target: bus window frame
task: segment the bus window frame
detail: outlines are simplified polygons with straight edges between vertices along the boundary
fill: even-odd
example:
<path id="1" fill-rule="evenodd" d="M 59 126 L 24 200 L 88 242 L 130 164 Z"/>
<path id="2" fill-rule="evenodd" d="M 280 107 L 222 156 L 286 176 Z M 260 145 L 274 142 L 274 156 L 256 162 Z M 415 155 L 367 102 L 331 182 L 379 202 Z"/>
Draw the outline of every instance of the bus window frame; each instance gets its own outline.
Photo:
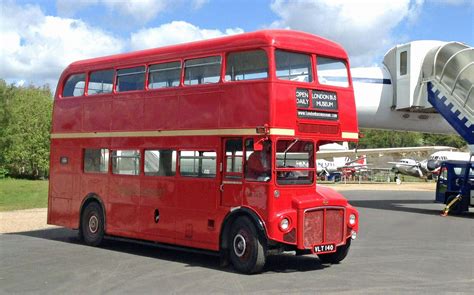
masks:
<path id="1" fill-rule="evenodd" d="M 185 86 L 183 85 L 184 73 L 184 59 L 182 58 L 176 58 L 172 59 L 166 59 L 158 61 L 151 62 L 147 64 L 146 65 L 146 72 L 145 91 L 152 91 L 175 90 L 179 88 Z M 180 62 L 181 69 L 180 72 L 179 84 L 176 86 L 169 87 L 153 88 L 149 88 L 149 84 L 150 66 L 151 66 L 159 64 L 171 63 L 173 62 Z"/>
<path id="2" fill-rule="evenodd" d="M 94 97 L 105 96 L 114 94 L 115 88 L 116 83 L 117 71 L 115 67 L 110 67 L 108 68 L 92 69 L 87 71 L 87 89 L 84 96 L 89 97 Z M 107 70 L 113 70 L 112 84 L 112 88 L 111 92 L 95 94 L 89 94 L 89 87 L 90 77 L 91 73 L 101 71 L 105 71 Z"/>
<path id="3" fill-rule="evenodd" d="M 146 148 L 140 149 L 140 150 L 143 155 L 143 157 L 141 157 L 141 161 L 144 163 L 140 163 L 143 168 L 142 170 L 141 168 L 140 174 L 141 176 L 150 177 L 165 177 L 166 179 L 175 178 L 178 174 L 178 155 L 179 151 L 177 148 L 173 147 L 169 148 L 164 148 L 148 147 Z M 176 153 L 175 156 L 175 167 L 174 175 L 152 175 L 148 174 L 148 176 L 145 172 L 145 152 L 148 151 L 162 151 L 164 150 L 171 150 L 171 151 Z M 161 158 L 161 154 L 160 152 L 160 156 Z"/>
<path id="4" fill-rule="evenodd" d="M 182 61 L 181 81 L 180 85 L 184 88 L 193 87 L 204 87 L 215 86 L 223 83 L 223 76 L 222 78 L 224 68 L 225 68 L 224 64 L 225 60 L 224 58 L 225 56 L 225 52 L 221 51 L 220 51 L 216 53 L 209 53 L 205 55 L 194 55 L 193 57 L 187 58 L 183 58 Z M 205 58 L 212 57 L 216 57 L 219 56 L 220 58 L 220 64 L 219 79 L 217 82 L 213 83 L 191 84 L 185 84 L 186 65 L 186 61 Z"/>
<path id="5" fill-rule="evenodd" d="M 182 148 L 180 148 L 176 149 L 177 154 L 176 159 L 176 170 L 175 177 L 177 176 L 182 179 L 205 179 L 210 180 L 219 181 L 221 177 L 220 165 L 221 161 L 219 157 L 220 157 L 220 154 L 218 150 L 214 148 L 207 148 L 203 147 L 199 148 L 188 147 Z M 215 175 L 212 177 L 188 176 L 186 175 L 183 176 L 181 173 L 181 152 L 212 152 L 216 153 L 215 160 Z"/>
<path id="6" fill-rule="evenodd" d="M 67 74 L 65 78 L 60 80 L 61 81 L 61 87 L 58 96 L 61 99 L 71 99 L 78 98 L 86 96 L 87 91 L 88 79 L 88 75 L 89 71 L 85 70 L 82 72 L 72 72 Z M 85 82 L 83 94 L 82 95 L 74 96 L 75 95 L 69 96 L 63 96 L 64 89 L 70 77 L 76 75 L 81 75 L 81 74 L 85 75 L 84 84 Z"/>
<path id="7" fill-rule="evenodd" d="M 144 163 L 143 158 L 144 158 L 143 153 L 144 150 L 141 148 L 134 148 L 136 149 L 130 148 L 115 147 L 111 144 L 109 148 L 109 174 L 113 177 L 140 177 L 144 175 L 144 171 L 143 166 Z M 125 151 L 123 150 L 130 151 L 138 151 L 139 158 L 138 165 L 139 163 L 138 174 L 126 174 L 114 173 L 113 170 L 113 163 L 114 157 L 112 156 L 113 152 L 121 151 Z"/>
<path id="8" fill-rule="evenodd" d="M 298 141 L 309 141 L 313 143 L 313 158 L 315 162 L 313 168 L 305 168 L 301 170 L 304 170 L 314 172 L 312 182 L 308 184 L 283 184 L 279 183 L 277 178 L 278 170 L 283 171 L 282 168 L 278 168 L 276 167 L 277 161 L 277 145 L 278 141 L 291 141 L 296 139 L 296 137 L 277 137 L 272 140 L 276 141 L 273 143 L 274 147 L 274 151 L 272 157 L 273 157 L 275 176 L 273 180 L 273 184 L 277 187 L 281 189 L 286 188 L 305 187 L 314 186 L 317 182 L 317 167 L 316 163 L 317 155 L 316 155 L 318 147 L 317 148 L 317 143 L 314 139 L 302 137 L 302 138 L 298 137 Z M 293 170 L 298 170 L 297 168 Z"/>
<path id="9" fill-rule="evenodd" d="M 237 50 L 228 51 L 224 52 L 224 58 L 222 63 L 221 84 L 236 83 L 243 83 L 262 82 L 271 81 L 272 77 L 272 71 L 271 67 L 273 63 L 272 60 L 272 51 L 267 47 L 251 47 L 253 48 L 248 48 Z M 227 69 L 227 58 L 229 54 L 235 53 L 239 53 L 253 51 L 257 51 L 259 50 L 264 51 L 266 55 L 267 59 L 268 72 L 266 78 L 249 79 L 241 80 L 236 80 L 232 81 L 232 80 L 227 81 L 225 78 Z"/>
<path id="10" fill-rule="evenodd" d="M 315 81 L 317 86 L 323 88 L 327 88 L 329 91 L 331 88 L 342 89 L 352 89 L 353 87 L 353 83 L 350 71 L 348 60 L 344 58 L 334 56 L 330 56 L 322 54 L 317 54 L 318 53 L 314 54 L 314 56 L 315 60 L 314 61 L 314 69 L 316 77 Z M 348 86 L 342 86 L 327 84 L 321 84 L 317 75 L 318 73 L 317 64 L 317 60 L 318 56 L 329 59 L 337 60 L 341 61 L 345 65 L 348 82 Z"/>
<path id="11" fill-rule="evenodd" d="M 113 91 L 112 93 L 119 96 L 124 93 L 130 94 L 131 93 L 136 93 L 143 92 L 147 90 L 145 87 L 146 86 L 148 82 L 147 75 L 148 69 L 147 64 L 141 63 L 137 63 L 139 64 L 130 64 L 125 67 L 120 67 L 118 66 L 114 67 L 115 72 L 114 76 L 114 80 Z M 118 71 L 120 70 L 124 70 L 138 67 L 142 67 L 143 65 L 144 69 L 144 73 L 145 77 L 144 78 L 144 82 L 143 89 L 134 90 L 126 91 L 117 91 L 118 79 Z"/>
<path id="12" fill-rule="evenodd" d="M 273 46 L 272 55 L 272 61 L 271 63 L 273 66 L 272 74 L 273 82 L 286 82 L 295 83 L 308 86 L 309 85 L 315 85 L 315 81 L 316 81 L 314 74 L 315 74 L 315 67 L 316 67 L 314 58 L 313 58 L 316 54 L 313 52 L 308 52 L 295 50 L 294 48 L 289 48 L 282 46 Z M 301 54 L 308 55 L 310 58 L 311 67 L 312 81 L 305 82 L 303 81 L 297 81 L 282 79 L 277 76 L 276 53 L 277 50 L 279 50 L 297 54 Z"/>

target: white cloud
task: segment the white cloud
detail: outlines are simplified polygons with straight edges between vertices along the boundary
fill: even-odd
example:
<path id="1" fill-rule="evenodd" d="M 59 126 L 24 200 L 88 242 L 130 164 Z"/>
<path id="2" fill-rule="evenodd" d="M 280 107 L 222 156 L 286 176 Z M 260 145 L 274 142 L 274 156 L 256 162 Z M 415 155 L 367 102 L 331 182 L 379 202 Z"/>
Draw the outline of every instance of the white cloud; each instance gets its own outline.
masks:
<path id="1" fill-rule="evenodd" d="M 281 18 L 272 24 L 272 27 L 278 27 L 295 29 L 310 32 L 340 43 L 349 53 L 353 64 L 369 64 L 374 62 L 373 57 L 384 53 L 388 46 L 396 43 L 393 39 L 392 30 L 403 21 L 411 21 L 416 18 L 425 0 L 387 0 L 383 1 L 377 0 L 350 1 L 342 0 L 274 0 L 271 5 L 271 9 Z"/>
<path id="2" fill-rule="evenodd" d="M 64 18 L 45 15 L 38 6 L 28 5 L 19 6 L 11 3 L 2 6 L 2 18 L 0 22 L 0 78 L 4 79 L 10 83 L 33 84 L 38 86 L 48 83 L 53 90 L 61 73 L 67 65 L 74 61 L 132 50 L 142 49 L 186 42 L 239 33 L 244 31 L 239 28 L 231 28 L 223 31 L 215 29 L 203 29 L 183 21 L 176 21 L 153 28 L 143 29 L 131 34 L 127 37 L 117 37 L 105 31 L 87 24 L 81 20 L 69 18 Z"/>
<path id="3" fill-rule="evenodd" d="M 172 44 L 176 44 L 199 40 L 213 38 L 226 35 L 231 35 L 244 32 L 241 28 L 226 29 L 224 32 L 216 29 L 202 29 L 189 23 L 182 21 L 173 21 L 173 22 L 161 25 L 159 27 L 143 29 L 131 34 L 130 42 L 130 46 L 132 50 L 144 49 L 158 47 Z"/>
<path id="4" fill-rule="evenodd" d="M 12 4 L 7 4 L 2 7 L 3 11 L 2 21 L 0 25 L 0 33 L 2 41 L 0 45 L 0 77 L 10 81 L 23 80 L 37 84 L 48 83 L 54 88 L 60 73 L 68 64 L 76 60 L 117 53 L 123 51 L 125 43 L 121 40 L 99 29 L 89 26 L 80 20 L 47 16 L 36 6 L 16 6 Z"/>

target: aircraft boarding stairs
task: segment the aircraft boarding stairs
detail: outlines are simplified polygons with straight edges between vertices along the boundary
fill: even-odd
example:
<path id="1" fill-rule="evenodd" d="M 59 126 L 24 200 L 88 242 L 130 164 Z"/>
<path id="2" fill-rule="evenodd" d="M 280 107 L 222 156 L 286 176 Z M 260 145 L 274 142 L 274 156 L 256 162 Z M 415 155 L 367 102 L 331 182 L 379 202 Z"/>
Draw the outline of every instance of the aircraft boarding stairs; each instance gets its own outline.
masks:
<path id="1" fill-rule="evenodd" d="M 474 48 L 469 47 L 464 44 L 456 42 L 451 42 L 444 44 L 429 51 L 425 57 L 422 67 L 421 83 L 427 86 L 428 101 L 445 119 L 468 143 L 472 153 L 474 153 Z"/>

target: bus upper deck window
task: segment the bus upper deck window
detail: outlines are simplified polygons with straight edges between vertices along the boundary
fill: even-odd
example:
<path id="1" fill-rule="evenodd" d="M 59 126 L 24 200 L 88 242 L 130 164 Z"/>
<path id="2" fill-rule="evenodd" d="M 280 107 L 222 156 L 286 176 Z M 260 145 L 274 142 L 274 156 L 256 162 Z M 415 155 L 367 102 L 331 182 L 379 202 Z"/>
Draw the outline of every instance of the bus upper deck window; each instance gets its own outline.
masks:
<path id="1" fill-rule="evenodd" d="M 148 89 L 152 89 L 172 87 L 178 87 L 180 82 L 181 68 L 181 62 L 173 62 L 151 65 L 149 68 Z"/>
<path id="2" fill-rule="evenodd" d="M 96 71 L 91 73 L 90 76 L 88 84 L 88 95 L 100 94 L 105 93 L 112 93 L 114 70 L 112 69 L 109 70 L 104 70 Z"/>
<path id="3" fill-rule="evenodd" d="M 221 56 L 212 56 L 210 57 L 194 59 L 185 61 L 185 72 L 184 85 L 193 85 L 215 83 L 219 82 L 220 76 L 221 60 Z"/>
<path id="4" fill-rule="evenodd" d="M 295 81 L 300 82 L 312 82 L 312 72 L 311 59 L 310 55 L 306 54 L 295 53 L 281 50 L 275 50 L 276 66 L 276 75 L 279 79 Z"/>
<path id="5" fill-rule="evenodd" d="M 63 89 L 62 96 L 63 97 L 71 97 L 80 96 L 84 95 L 85 81 L 85 74 L 74 74 L 69 77 L 66 82 Z"/>
<path id="6" fill-rule="evenodd" d="M 345 62 L 343 60 L 317 56 L 317 75 L 319 84 L 327 85 L 343 87 L 348 87 L 349 83 L 347 69 Z"/>
<path id="7" fill-rule="evenodd" d="M 226 70 L 225 81 L 236 81 L 245 80 L 264 79 L 268 77 L 268 59 L 265 50 L 253 50 L 255 51 L 236 52 L 228 54 L 226 61 Z"/>
<path id="8" fill-rule="evenodd" d="M 125 69 L 121 69 L 117 71 L 117 84 L 116 88 L 117 92 L 121 92 L 139 90 L 144 90 L 145 73 L 145 69 L 144 65 L 139 67 L 129 68 Z"/>

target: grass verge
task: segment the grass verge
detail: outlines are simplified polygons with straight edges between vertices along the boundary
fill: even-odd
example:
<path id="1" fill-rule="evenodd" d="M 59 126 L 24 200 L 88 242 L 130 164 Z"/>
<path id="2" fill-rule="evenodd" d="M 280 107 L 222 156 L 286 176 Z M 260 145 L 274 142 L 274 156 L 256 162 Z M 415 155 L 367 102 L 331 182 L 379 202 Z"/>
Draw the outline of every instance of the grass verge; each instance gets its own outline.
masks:
<path id="1" fill-rule="evenodd" d="M 47 207 L 48 191 L 48 180 L 33 180 L 13 179 L 7 178 L 5 179 L 0 179 L 0 211 L 6 211 L 36 208 L 43 208 Z"/>

